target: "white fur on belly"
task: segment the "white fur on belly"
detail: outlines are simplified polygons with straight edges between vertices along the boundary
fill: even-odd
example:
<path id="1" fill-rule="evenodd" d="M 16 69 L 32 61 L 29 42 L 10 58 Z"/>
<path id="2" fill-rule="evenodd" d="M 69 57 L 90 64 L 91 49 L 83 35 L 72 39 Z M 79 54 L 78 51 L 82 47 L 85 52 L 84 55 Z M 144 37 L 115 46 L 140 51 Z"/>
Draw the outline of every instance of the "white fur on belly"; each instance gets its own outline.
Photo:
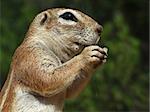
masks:
<path id="1" fill-rule="evenodd" d="M 13 110 L 11 111 L 16 112 L 61 112 L 57 110 L 55 106 L 56 105 L 48 104 L 44 103 L 44 99 L 43 98 L 42 102 L 36 98 L 36 97 L 29 93 L 25 91 L 21 90 L 21 88 L 17 88 L 19 89 L 16 89 L 16 93 L 15 100 L 13 104 L 14 104 L 12 108 Z"/>

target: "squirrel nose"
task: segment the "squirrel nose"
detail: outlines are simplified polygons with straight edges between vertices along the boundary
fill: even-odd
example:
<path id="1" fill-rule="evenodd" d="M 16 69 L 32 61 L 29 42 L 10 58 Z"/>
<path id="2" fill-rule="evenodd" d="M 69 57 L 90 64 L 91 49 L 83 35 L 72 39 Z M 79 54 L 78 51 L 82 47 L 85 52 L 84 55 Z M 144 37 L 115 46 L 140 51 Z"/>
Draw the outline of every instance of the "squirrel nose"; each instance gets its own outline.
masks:
<path id="1" fill-rule="evenodd" d="M 103 27 L 100 25 L 98 25 L 96 29 L 96 31 L 98 34 L 100 36 L 103 30 Z"/>

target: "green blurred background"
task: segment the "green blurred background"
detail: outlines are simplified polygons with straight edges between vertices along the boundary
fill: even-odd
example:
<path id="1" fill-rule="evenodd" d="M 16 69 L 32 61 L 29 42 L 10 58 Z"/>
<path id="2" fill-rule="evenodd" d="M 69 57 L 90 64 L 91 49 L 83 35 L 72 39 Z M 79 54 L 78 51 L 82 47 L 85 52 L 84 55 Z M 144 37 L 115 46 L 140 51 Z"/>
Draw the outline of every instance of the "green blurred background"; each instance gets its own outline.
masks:
<path id="1" fill-rule="evenodd" d="M 76 112 L 80 111 L 85 112 L 92 112 L 117 111 L 121 112 L 124 111 L 128 111 L 145 112 L 149 110 L 148 106 L 149 102 L 149 12 L 148 14 L 149 0 L 42 0 L 1 0 L 0 5 L 0 46 L 0 88 L 1 88 L 7 76 L 12 55 L 17 47 L 22 42 L 29 25 L 35 16 L 40 12 L 48 8 L 57 7 L 66 7 L 75 8 L 80 10 L 93 17 L 98 22 L 104 26 L 104 30 L 100 44 L 109 47 L 109 57 L 107 62 L 104 66 L 99 68 L 94 75 L 90 83 L 77 99 L 69 100 L 65 103 L 65 112 Z"/>

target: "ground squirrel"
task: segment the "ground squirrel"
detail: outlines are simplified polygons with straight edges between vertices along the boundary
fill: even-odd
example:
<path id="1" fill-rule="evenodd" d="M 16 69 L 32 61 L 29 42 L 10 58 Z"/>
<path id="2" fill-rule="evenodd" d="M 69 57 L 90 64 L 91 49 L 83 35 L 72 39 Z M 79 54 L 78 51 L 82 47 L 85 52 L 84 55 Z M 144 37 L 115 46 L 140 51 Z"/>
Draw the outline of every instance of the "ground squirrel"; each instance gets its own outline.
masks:
<path id="1" fill-rule="evenodd" d="M 17 49 L 14 54 L 10 68 L 9 74 L 4 86 L 0 94 L 0 109 L 4 112 L 61 112 L 63 109 L 63 104 L 65 99 L 73 97 L 78 95 L 88 82 L 90 80 L 92 72 L 100 65 L 106 62 L 107 54 L 107 48 L 102 48 L 96 45 L 100 39 L 100 35 L 102 31 L 102 26 L 100 25 L 94 20 L 92 18 L 77 10 L 62 8 L 54 8 L 42 12 L 36 16 L 31 24 L 24 40 L 20 46 Z"/>

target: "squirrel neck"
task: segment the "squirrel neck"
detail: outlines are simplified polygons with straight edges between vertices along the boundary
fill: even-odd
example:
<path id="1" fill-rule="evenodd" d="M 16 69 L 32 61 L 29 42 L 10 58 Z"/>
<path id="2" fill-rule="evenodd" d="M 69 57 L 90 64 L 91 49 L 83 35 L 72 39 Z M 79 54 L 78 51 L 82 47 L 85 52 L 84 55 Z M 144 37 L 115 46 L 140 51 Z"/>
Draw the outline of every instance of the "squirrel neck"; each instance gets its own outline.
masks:
<path id="1" fill-rule="evenodd" d="M 45 37 L 41 39 L 45 45 L 50 50 L 59 58 L 62 63 L 63 63 L 69 60 L 77 54 L 77 52 L 73 50 L 74 49 L 70 47 L 66 42 L 66 40 L 61 39 L 53 36 L 53 37 L 50 38 L 46 37 Z"/>

